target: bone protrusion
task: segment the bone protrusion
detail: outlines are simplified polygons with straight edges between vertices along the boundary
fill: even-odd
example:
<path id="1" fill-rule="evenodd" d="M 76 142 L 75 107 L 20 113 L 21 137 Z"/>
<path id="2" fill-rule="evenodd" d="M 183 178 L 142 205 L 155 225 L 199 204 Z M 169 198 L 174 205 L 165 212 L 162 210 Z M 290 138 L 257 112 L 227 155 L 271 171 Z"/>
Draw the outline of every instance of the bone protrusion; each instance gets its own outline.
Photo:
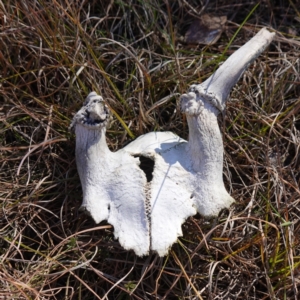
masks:
<path id="1" fill-rule="evenodd" d="M 225 106 L 225 103 L 231 90 L 248 67 L 266 48 L 270 44 L 274 37 L 276 33 L 271 33 L 265 28 L 263 28 L 250 40 L 231 55 L 208 79 L 201 84 L 204 96 L 213 97 L 218 101 L 220 109 L 223 110 Z"/>
<path id="2" fill-rule="evenodd" d="M 214 74 L 201 84 L 191 86 L 187 94 L 183 94 L 180 99 L 180 109 L 186 115 L 189 129 L 189 138 L 187 142 L 171 132 L 152 132 L 141 136 L 122 149 L 113 153 L 108 148 L 105 135 L 110 113 L 102 98 L 94 92 L 89 94 L 83 106 L 74 117 L 71 126 L 75 129 L 76 139 L 76 160 L 83 193 L 82 209 L 88 211 L 97 224 L 105 219 L 114 226 L 114 235 L 125 249 L 131 249 L 139 256 L 147 255 L 151 250 L 163 257 L 182 234 L 181 224 L 189 217 L 199 212 L 202 216 L 212 217 L 218 215 L 221 209 L 228 208 L 234 201 L 225 188 L 223 180 L 223 144 L 221 132 L 218 125 L 217 116 L 223 110 L 230 91 L 251 62 L 261 53 L 272 40 L 274 34 L 262 29 L 258 34 L 227 59 Z M 146 176 L 140 162 L 140 157 L 144 157 L 153 161 L 151 174 Z"/>

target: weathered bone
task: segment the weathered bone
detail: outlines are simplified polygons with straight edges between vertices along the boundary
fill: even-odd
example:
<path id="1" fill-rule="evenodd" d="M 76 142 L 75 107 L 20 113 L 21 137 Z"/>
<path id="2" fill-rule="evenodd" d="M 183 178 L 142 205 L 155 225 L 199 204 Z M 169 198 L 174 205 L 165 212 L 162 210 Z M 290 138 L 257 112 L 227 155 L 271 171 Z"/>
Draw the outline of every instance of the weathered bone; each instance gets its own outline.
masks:
<path id="1" fill-rule="evenodd" d="M 115 236 L 126 249 L 134 249 L 137 255 L 144 255 L 149 252 L 150 242 L 149 225 L 147 219 L 145 207 L 145 201 L 146 195 L 145 190 L 146 182 L 146 178 L 142 170 L 138 167 L 139 163 L 138 158 L 128 155 L 122 155 L 122 152 L 112 153 L 107 147 L 105 135 L 109 114 L 108 109 L 104 103 L 102 97 L 93 92 L 88 96 L 84 105 L 75 116 L 71 126 L 75 127 L 76 141 L 76 160 L 83 191 L 83 201 L 81 209 L 85 209 L 92 217 L 96 223 L 106 220 L 115 227 Z"/>
<path id="2" fill-rule="evenodd" d="M 197 211 L 204 216 L 216 216 L 222 208 L 227 208 L 235 201 L 226 191 L 223 181 L 223 143 L 217 120 L 218 113 L 223 110 L 230 91 L 248 66 L 265 48 L 273 39 L 274 34 L 262 29 L 258 34 L 236 52 L 211 76 L 202 84 L 192 86 L 187 94 L 182 95 L 180 101 L 181 111 L 186 114 L 189 128 L 189 142 L 184 140 L 170 132 L 152 132 L 141 136 L 122 149 L 114 153 L 109 150 L 106 143 L 105 135 L 109 112 L 101 96 L 93 92 L 88 95 L 84 105 L 75 116 L 71 125 L 76 131 L 76 159 L 83 192 L 82 208 L 91 214 L 96 223 L 106 220 L 114 226 L 114 235 L 125 249 L 133 249 L 138 256 L 147 255 L 152 249 L 162 256 L 166 255 L 170 247 L 182 233 L 181 225 L 190 216 L 195 215 Z M 153 169 L 149 171 L 142 170 L 145 159 Z"/>

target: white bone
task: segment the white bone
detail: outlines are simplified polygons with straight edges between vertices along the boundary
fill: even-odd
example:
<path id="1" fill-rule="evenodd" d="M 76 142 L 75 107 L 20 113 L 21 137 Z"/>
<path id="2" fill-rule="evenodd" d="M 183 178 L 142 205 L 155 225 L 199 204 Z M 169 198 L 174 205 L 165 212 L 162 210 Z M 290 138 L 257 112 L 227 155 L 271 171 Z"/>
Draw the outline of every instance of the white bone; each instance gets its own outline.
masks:
<path id="1" fill-rule="evenodd" d="M 107 122 L 109 117 L 109 112 L 101 97 L 92 92 L 88 96 L 84 107 L 75 115 L 72 126 L 75 126 L 76 142 L 76 162 L 82 186 L 83 194 L 83 198 L 82 209 L 86 210 L 92 217 L 96 223 L 106 220 L 114 226 L 115 237 L 119 239 L 120 244 L 126 249 L 134 249 L 137 255 L 144 255 L 148 253 L 150 245 L 149 223 L 147 219 L 145 207 L 145 192 L 146 178 L 142 170 L 138 167 L 139 163 L 139 159 L 129 155 L 124 155 L 120 152 L 112 153 L 107 147 L 105 135 Z"/>
<path id="2" fill-rule="evenodd" d="M 188 142 L 170 132 L 152 132 L 141 136 L 122 149 L 114 153 L 109 150 L 106 143 L 105 135 L 109 112 L 101 96 L 93 92 L 88 95 L 84 105 L 75 116 L 71 125 L 76 131 L 76 160 L 83 191 L 83 200 L 82 207 L 91 214 L 96 223 L 106 220 L 114 226 L 114 235 L 125 249 L 133 249 L 138 256 L 147 255 L 151 249 L 161 256 L 166 255 L 169 249 L 182 233 L 181 225 L 188 217 L 199 213 L 204 216 L 215 216 L 224 208 L 228 208 L 234 201 L 225 188 L 223 181 L 223 143 L 216 116 L 223 110 L 230 91 L 248 66 L 265 48 L 273 39 L 274 34 L 262 29 L 259 33 L 230 57 L 213 75 L 200 85 L 192 85 L 188 93 L 181 96 L 180 103 L 181 111 L 186 114 L 189 128 L 189 138 Z M 154 162 L 152 174 L 147 174 L 148 180 L 140 166 L 141 156 Z"/>

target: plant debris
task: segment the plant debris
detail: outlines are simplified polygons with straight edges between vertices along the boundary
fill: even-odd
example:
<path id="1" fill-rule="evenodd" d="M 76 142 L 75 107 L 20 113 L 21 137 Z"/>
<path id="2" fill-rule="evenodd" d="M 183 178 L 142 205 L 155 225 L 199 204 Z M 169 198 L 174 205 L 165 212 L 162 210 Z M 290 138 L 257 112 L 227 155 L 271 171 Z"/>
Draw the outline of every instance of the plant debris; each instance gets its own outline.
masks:
<path id="1" fill-rule="evenodd" d="M 188 44 L 199 44 L 208 45 L 215 44 L 218 40 L 224 30 L 227 19 L 227 16 L 213 16 L 209 14 L 203 14 L 199 19 L 195 19 L 191 24 L 188 30 L 185 35 L 185 42 Z"/>

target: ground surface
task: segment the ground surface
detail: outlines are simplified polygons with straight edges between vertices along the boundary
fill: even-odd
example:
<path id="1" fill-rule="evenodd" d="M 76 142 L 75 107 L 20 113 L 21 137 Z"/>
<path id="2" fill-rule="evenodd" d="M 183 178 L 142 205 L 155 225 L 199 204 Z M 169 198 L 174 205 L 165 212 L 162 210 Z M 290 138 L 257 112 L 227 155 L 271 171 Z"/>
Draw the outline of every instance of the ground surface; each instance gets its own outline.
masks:
<path id="1" fill-rule="evenodd" d="M 250 16 L 251 11 L 259 1 L 198 1 L 194 0 L 162 1 L 83 1 L 10 0 L 0 2 L 0 206 L 0 299 L 297 299 L 300 286 L 300 116 L 300 6 L 298 0 L 262 1 Z M 81 106 L 86 95 L 93 90 L 101 94 L 113 111 L 113 118 L 108 134 L 108 143 L 112 150 L 118 149 L 140 134 L 155 130 L 170 130 L 187 139 L 187 124 L 178 109 L 178 97 L 193 83 L 201 82 L 209 76 L 220 62 L 248 40 L 264 26 L 277 33 L 275 40 L 247 71 L 233 90 L 225 115 L 220 121 L 225 145 L 224 178 L 228 190 L 237 203 L 214 220 L 205 220 L 200 215 L 190 219 L 183 225 L 184 235 L 165 258 L 160 258 L 155 254 L 142 258 L 122 249 L 113 237 L 113 230 L 109 224 L 95 225 L 89 217 L 78 211 L 81 203 L 81 188 L 75 164 L 75 140 L 68 128 L 73 115 Z M 228 17 L 224 31 L 216 44 L 208 46 L 187 44 L 182 40 L 191 23 L 205 13 Z M 242 27 L 231 44 L 230 40 L 244 21 Z"/>

